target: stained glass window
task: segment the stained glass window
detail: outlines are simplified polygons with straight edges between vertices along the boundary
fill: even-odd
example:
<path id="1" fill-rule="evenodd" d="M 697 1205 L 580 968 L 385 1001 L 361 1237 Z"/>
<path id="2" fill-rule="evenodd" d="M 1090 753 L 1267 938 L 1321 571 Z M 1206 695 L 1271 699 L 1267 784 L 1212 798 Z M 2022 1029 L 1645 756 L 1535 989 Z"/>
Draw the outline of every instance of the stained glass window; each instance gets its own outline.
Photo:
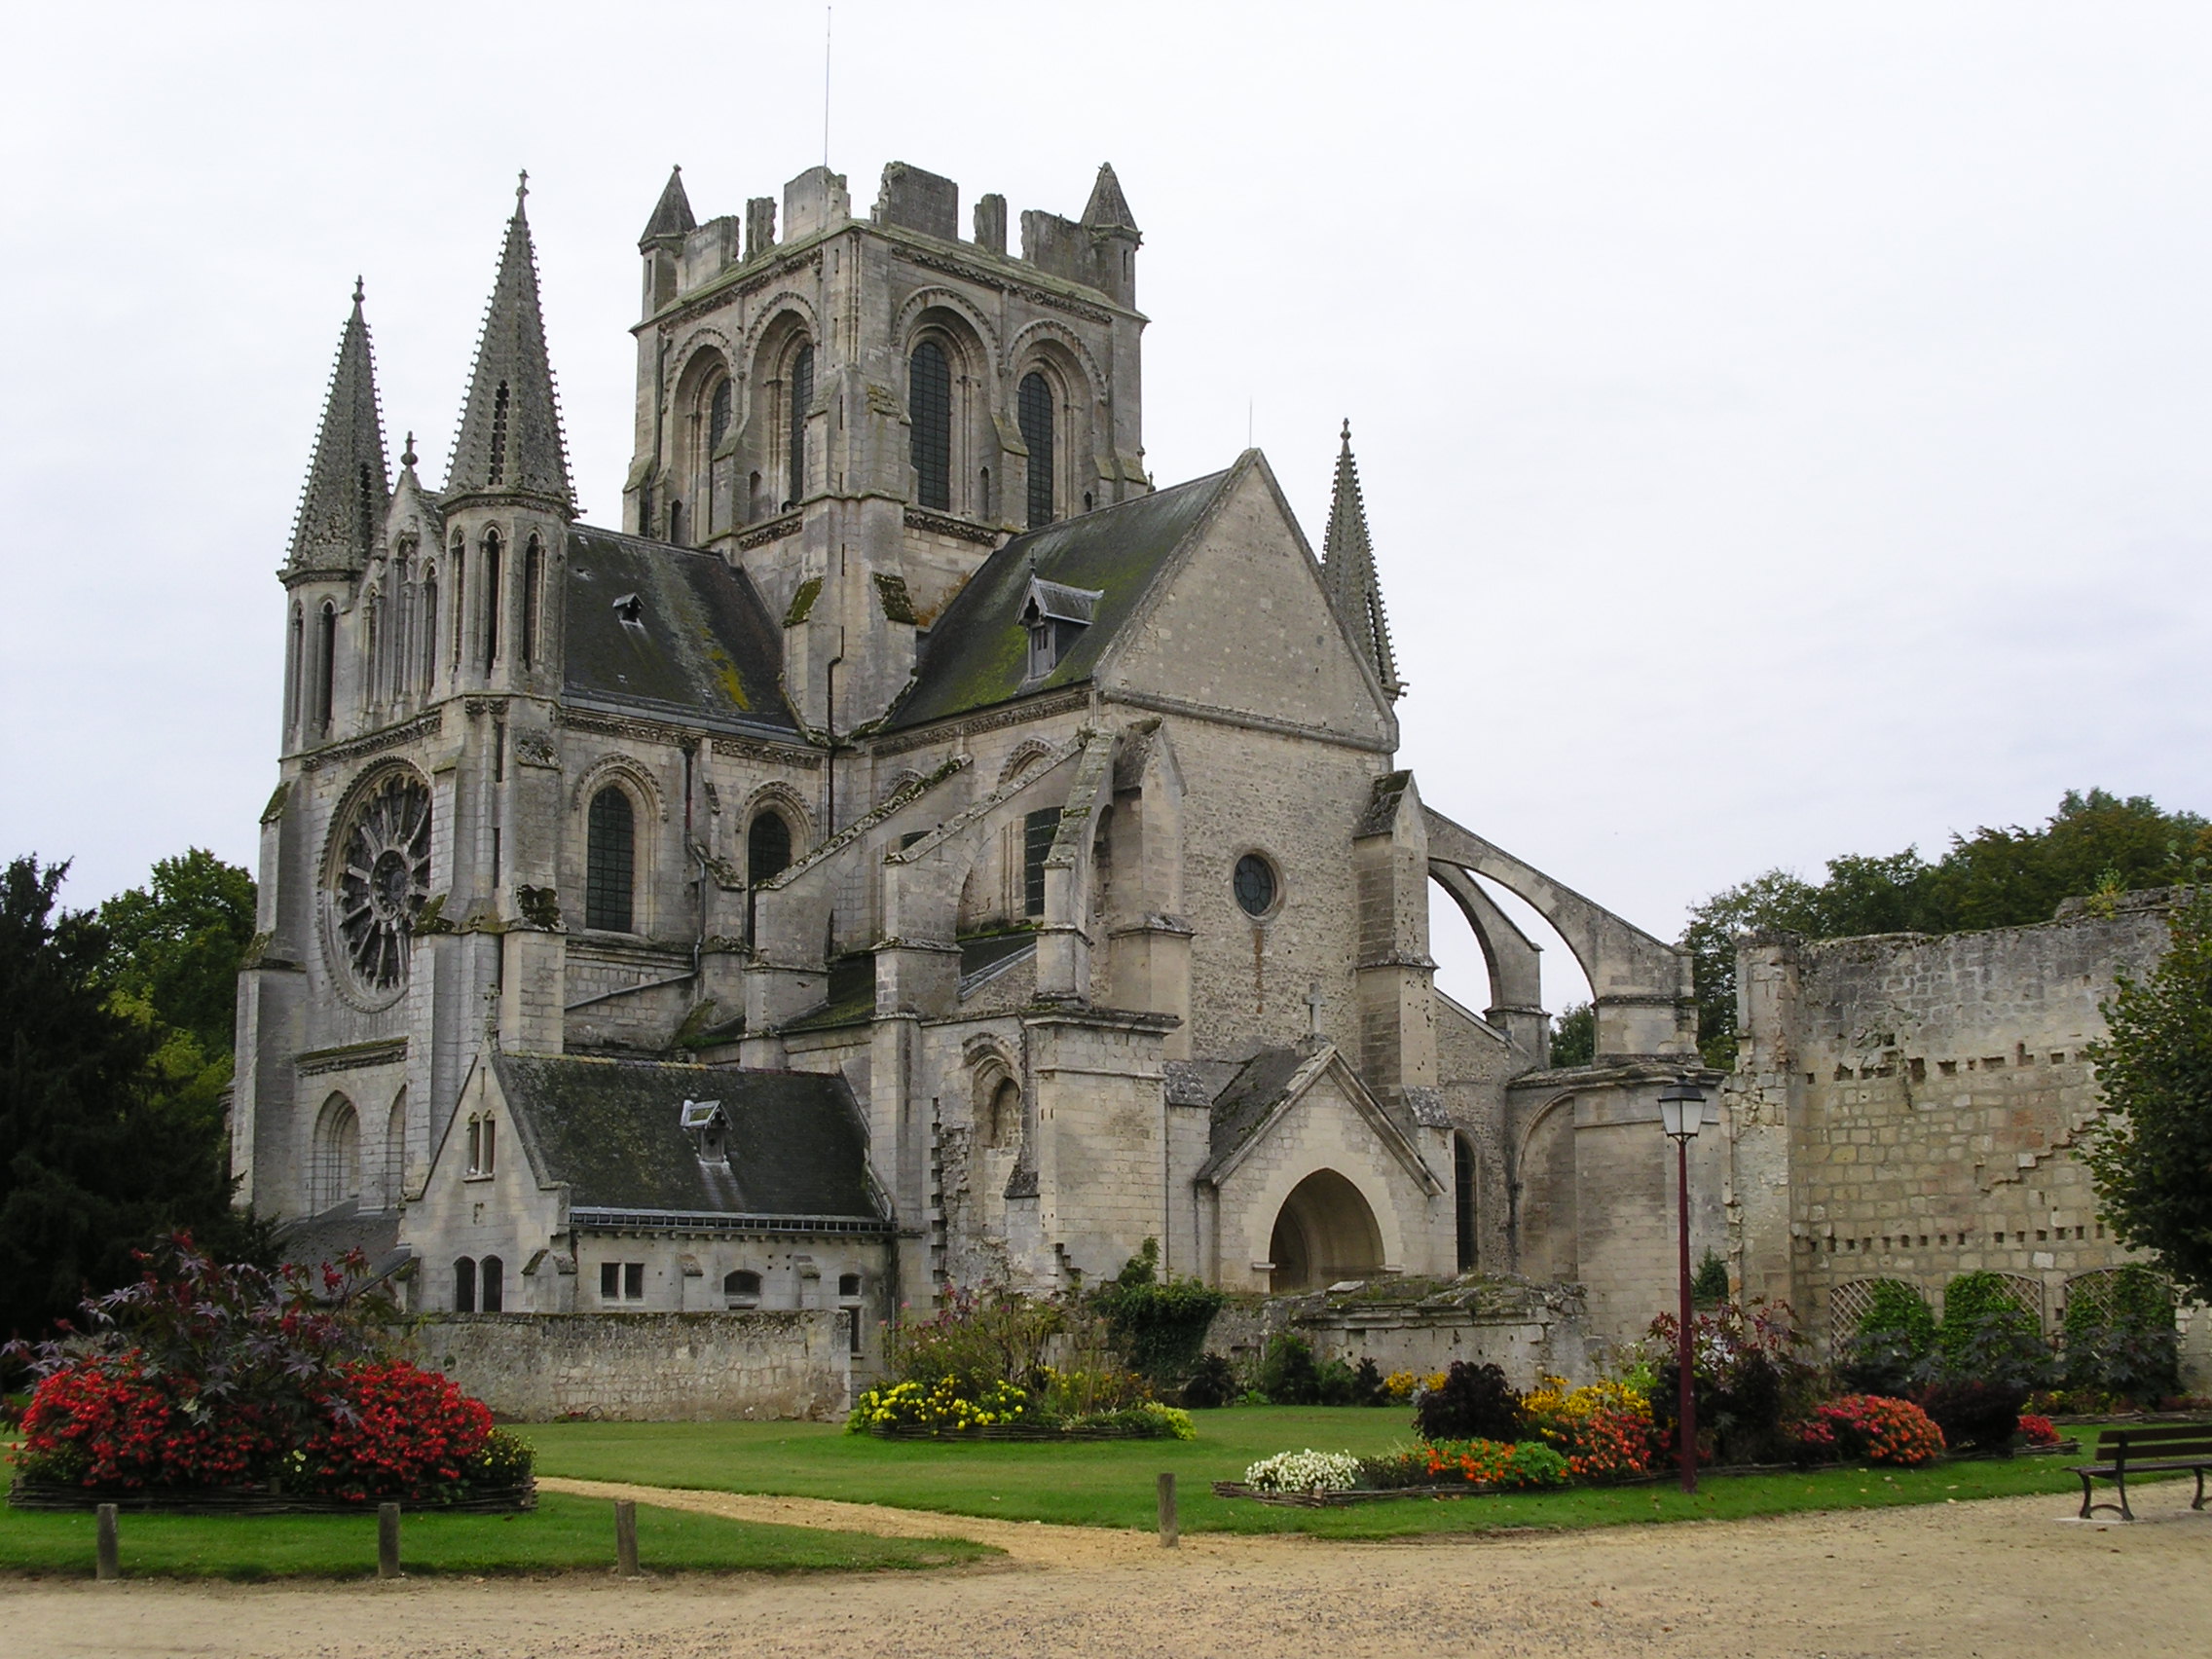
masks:
<path id="1" fill-rule="evenodd" d="M 1277 888 L 1275 873 L 1271 864 L 1258 854 L 1246 854 L 1238 860 L 1234 871 L 1234 889 L 1237 903 L 1251 917 L 1265 916 L 1274 905 Z"/>
<path id="2" fill-rule="evenodd" d="M 951 444 L 951 400 L 949 368 L 943 350 L 937 342 L 925 340 L 912 352 L 909 365 L 910 456 L 917 477 L 917 502 L 925 508 L 948 510 Z"/>
<path id="3" fill-rule="evenodd" d="M 1028 452 L 1027 527 L 1034 530 L 1052 523 L 1054 516 L 1054 493 L 1053 401 L 1051 387 L 1042 374 L 1033 372 L 1025 376 L 1018 387 L 1017 417 L 1022 440 Z"/>
<path id="4" fill-rule="evenodd" d="M 609 786 L 600 791 L 590 805 L 587 833 L 586 925 L 593 929 L 628 933 L 633 929 L 633 893 L 635 865 L 634 813 L 629 797 L 619 787 Z"/>
<path id="5" fill-rule="evenodd" d="M 814 396 L 814 349 L 810 343 L 799 346 L 792 360 L 789 378 L 789 485 L 787 508 L 797 504 L 805 495 L 807 474 L 806 454 L 806 414 Z"/>

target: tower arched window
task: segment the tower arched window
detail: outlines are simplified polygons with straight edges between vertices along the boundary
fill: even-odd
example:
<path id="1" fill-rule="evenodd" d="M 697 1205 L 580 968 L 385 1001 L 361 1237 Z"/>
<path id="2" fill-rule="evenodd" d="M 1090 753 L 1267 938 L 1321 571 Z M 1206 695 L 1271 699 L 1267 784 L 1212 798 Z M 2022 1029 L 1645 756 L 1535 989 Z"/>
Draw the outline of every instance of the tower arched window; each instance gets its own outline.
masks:
<path id="1" fill-rule="evenodd" d="M 482 544 L 482 572 L 484 615 L 482 629 L 482 664 L 487 673 L 493 668 L 498 654 L 502 574 L 502 545 L 497 530 L 487 532 Z"/>
<path id="2" fill-rule="evenodd" d="M 456 1260 L 454 1267 L 454 1311 L 459 1312 L 475 1312 L 476 1307 L 477 1272 L 475 1259 L 465 1256 Z"/>
<path id="3" fill-rule="evenodd" d="M 304 656 L 306 640 L 304 616 L 300 607 L 294 604 L 287 642 L 284 717 L 287 740 L 296 741 L 301 722 L 302 711 L 301 704 L 305 671 Z"/>
<path id="4" fill-rule="evenodd" d="M 438 580 L 433 567 L 426 570 L 423 585 L 420 676 L 420 684 L 423 694 L 428 696 L 434 681 L 438 639 Z"/>
<path id="5" fill-rule="evenodd" d="M 1050 385 L 1042 373 L 1032 371 L 1020 381 L 1017 393 L 1017 422 L 1023 443 L 1028 452 L 1027 527 L 1035 530 L 1052 523 L 1054 516 L 1054 478 L 1055 470 L 1053 395 Z"/>
<path id="6" fill-rule="evenodd" d="M 911 424 L 910 459 L 916 474 L 917 503 L 924 508 L 949 509 L 952 416 L 950 368 L 942 347 L 936 340 L 923 340 L 910 355 L 908 400 Z"/>
<path id="7" fill-rule="evenodd" d="M 789 480 L 787 509 L 797 504 L 804 498 L 807 482 L 806 430 L 807 411 L 813 400 L 815 354 L 812 343 L 802 343 L 793 354 L 789 370 L 787 395 Z"/>
<path id="8" fill-rule="evenodd" d="M 365 595 L 361 646 L 363 700 L 373 707 L 379 699 L 382 679 L 378 655 L 381 638 L 382 594 L 373 588 Z"/>
<path id="9" fill-rule="evenodd" d="M 319 609 L 316 646 L 314 726 L 319 734 L 328 735 L 333 720 L 337 647 L 337 617 L 335 606 L 327 600 Z"/>
<path id="10" fill-rule="evenodd" d="M 633 931 L 633 900 L 635 866 L 635 814 L 628 794 L 619 787 L 610 785 L 597 792 L 588 810 L 587 837 L 586 924 L 591 929 L 627 933 Z"/>
<path id="11" fill-rule="evenodd" d="M 543 573 L 543 547 L 535 535 L 527 545 L 524 566 L 521 625 L 521 656 L 525 668 L 535 666 L 540 643 Z"/>
<path id="12" fill-rule="evenodd" d="M 458 532 L 454 537 L 450 555 L 452 609 L 454 618 L 452 632 L 452 662 L 457 674 L 461 666 L 465 641 L 466 622 L 465 590 L 465 542 Z"/>
<path id="13" fill-rule="evenodd" d="M 495 1313 L 503 1311 L 503 1263 L 499 1257 L 489 1255 L 482 1259 L 478 1267 L 479 1291 L 478 1306 L 480 1312 Z"/>
<path id="14" fill-rule="evenodd" d="M 667 507 L 667 538 L 670 544 L 678 547 L 686 546 L 682 502 L 671 499 Z"/>
<path id="15" fill-rule="evenodd" d="M 725 377 L 717 382 L 709 398 L 706 427 L 706 453 L 701 466 L 707 484 L 704 494 L 704 532 L 710 537 L 729 521 L 729 488 L 724 479 L 724 467 L 718 458 L 728 436 L 733 417 L 734 402 L 733 384 Z"/>

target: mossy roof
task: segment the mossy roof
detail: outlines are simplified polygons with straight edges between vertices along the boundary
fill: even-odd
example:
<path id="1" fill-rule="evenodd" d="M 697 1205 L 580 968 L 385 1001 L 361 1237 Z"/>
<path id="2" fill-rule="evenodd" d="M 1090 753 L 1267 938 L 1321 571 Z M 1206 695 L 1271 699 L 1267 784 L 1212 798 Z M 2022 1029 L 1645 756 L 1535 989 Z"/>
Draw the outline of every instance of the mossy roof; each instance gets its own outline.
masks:
<path id="1" fill-rule="evenodd" d="M 914 679 L 886 719 L 886 729 L 900 729 L 1088 681 L 1124 624 L 1133 615 L 1183 541 L 1222 495 L 1233 469 L 1227 470 L 1090 512 L 1014 538 L 988 558 L 933 625 L 921 648 Z M 1051 672 L 1035 682 L 1026 682 L 1028 635 L 1021 618 L 1033 574 L 1056 585 L 1098 593 L 1091 624 L 1082 629 Z"/>
<path id="2" fill-rule="evenodd" d="M 568 540 L 564 701 L 572 705 L 660 718 L 708 727 L 795 738 L 800 729 L 782 692 L 782 636 L 748 576 L 729 568 L 719 556 L 586 527 L 574 527 Z"/>
<path id="3" fill-rule="evenodd" d="M 866 1175 L 866 1133 L 854 1099 L 842 1076 L 572 1057 L 501 1056 L 494 1064 L 510 1112 L 529 1145 L 541 1179 L 569 1184 L 571 1207 L 673 1213 L 882 1219 Z M 680 1121 L 684 1101 L 719 1101 L 728 1122 L 726 1163 L 705 1161 Z"/>

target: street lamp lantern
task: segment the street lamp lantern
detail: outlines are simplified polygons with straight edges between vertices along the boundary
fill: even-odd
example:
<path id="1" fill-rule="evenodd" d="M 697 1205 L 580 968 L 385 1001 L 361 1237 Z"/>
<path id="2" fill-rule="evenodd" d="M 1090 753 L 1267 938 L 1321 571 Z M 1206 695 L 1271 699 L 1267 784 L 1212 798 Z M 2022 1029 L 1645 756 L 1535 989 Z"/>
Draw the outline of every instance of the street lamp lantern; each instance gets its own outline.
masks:
<path id="1" fill-rule="evenodd" d="M 1693 1321 L 1687 1148 L 1704 1124 L 1707 1101 L 1703 1090 L 1686 1079 L 1677 1079 L 1659 1092 L 1662 1132 L 1675 1142 L 1677 1151 L 1678 1219 L 1678 1418 L 1680 1433 L 1678 1456 L 1681 1488 L 1688 1494 L 1697 1491 L 1693 1350 Z"/>
<path id="2" fill-rule="evenodd" d="M 1679 1080 L 1660 1091 L 1659 1100 L 1663 1132 L 1671 1139 L 1685 1143 L 1697 1135 L 1705 1123 L 1706 1096 L 1700 1088 L 1685 1080 Z"/>

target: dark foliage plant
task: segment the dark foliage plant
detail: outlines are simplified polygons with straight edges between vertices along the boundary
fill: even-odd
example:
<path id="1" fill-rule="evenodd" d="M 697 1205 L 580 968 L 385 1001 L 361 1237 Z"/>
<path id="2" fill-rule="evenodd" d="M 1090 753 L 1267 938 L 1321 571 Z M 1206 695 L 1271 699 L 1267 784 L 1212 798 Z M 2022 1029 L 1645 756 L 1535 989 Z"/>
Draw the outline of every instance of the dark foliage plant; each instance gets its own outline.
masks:
<path id="1" fill-rule="evenodd" d="M 2063 1373 L 2066 1388 L 2108 1395 L 2135 1404 L 2152 1403 L 2180 1391 L 2180 1360 L 2175 1303 L 2169 1287 L 2157 1273 L 2138 1265 L 2115 1270 L 2099 1295 L 2078 1295 L 2069 1303 L 2063 1323 Z"/>
<path id="2" fill-rule="evenodd" d="M 1496 1364 L 1455 1361 L 1448 1368 L 1441 1386 L 1423 1391 L 1416 1399 L 1415 1419 L 1417 1430 L 1424 1441 L 1483 1440 L 1513 1443 L 1523 1431 L 1523 1402 Z"/>
<path id="3" fill-rule="evenodd" d="M 2052 1350 L 2043 1335 L 2039 1317 L 2014 1298 L 2003 1274 L 1983 1271 L 1958 1274 L 1945 1286 L 1943 1314 L 1937 1331 L 1936 1373 L 1937 1381 L 1980 1382 L 2018 1392 L 2023 1400 L 2031 1390 L 2049 1385 L 2054 1371 Z"/>
<path id="4" fill-rule="evenodd" d="M 1902 1398 L 1929 1380 L 1936 1350 L 1936 1325 L 1934 1311 L 1916 1287 L 1898 1280 L 1882 1280 L 1873 1286 L 1866 1309 L 1839 1347 L 1839 1372 L 1846 1384 L 1863 1394 Z"/>
<path id="5" fill-rule="evenodd" d="M 1230 1405 L 1239 1393 L 1233 1367 L 1227 1357 L 1215 1352 L 1205 1352 L 1194 1365 L 1180 1394 L 1181 1403 L 1188 1408 L 1214 1409 Z"/>
<path id="6" fill-rule="evenodd" d="M 2008 1449 L 2018 1427 L 2021 1410 L 2030 1392 L 2023 1384 L 1969 1380 L 1940 1381 L 1920 1390 L 1913 1400 L 1942 1432 L 1945 1445 L 1953 1451 L 2004 1452 Z"/>
<path id="7" fill-rule="evenodd" d="M 1388 1403 L 1388 1392 L 1385 1381 L 1377 1363 L 1372 1357 L 1363 1355 L 1354 1370 L 1352 1405 L 1379 1407 Z"/>
<path id="8" fill-rule="evenodd" d="M 1274 1405 L 1308 1405 L 1320 1403 L 1320 1372 L 1309 1345 L 1296 1335 L 1282 1334 L 1271 1339 L 1264 1351 L 1257 1380 L 1260 1391 Z"/>
<path id="9" fill-rule="evenodd" d="M 1702 1448 L 1708 1435 L 1720 1461 L 1756 1462 L 1780 1460 L 1793 1454 L 1785 1426 L 1809 1412 L 1818 1390 L 1819 1372 L 1801 1356 L 1808 1341 L 1796 1331 L 1793 1312 L 1787 1304 L 1755 1299 L 1745 1305 L 1727 1303 L 1694 1317 L 1692 1330 L 1693 1392 Z M 1678 1321 L 1669 1314 L 1654 1320 L 1647 1335 L 1656 1353 L 1651 1400 L 1654 1435 L 1670 1452 L 1678 1445 Z"/>

